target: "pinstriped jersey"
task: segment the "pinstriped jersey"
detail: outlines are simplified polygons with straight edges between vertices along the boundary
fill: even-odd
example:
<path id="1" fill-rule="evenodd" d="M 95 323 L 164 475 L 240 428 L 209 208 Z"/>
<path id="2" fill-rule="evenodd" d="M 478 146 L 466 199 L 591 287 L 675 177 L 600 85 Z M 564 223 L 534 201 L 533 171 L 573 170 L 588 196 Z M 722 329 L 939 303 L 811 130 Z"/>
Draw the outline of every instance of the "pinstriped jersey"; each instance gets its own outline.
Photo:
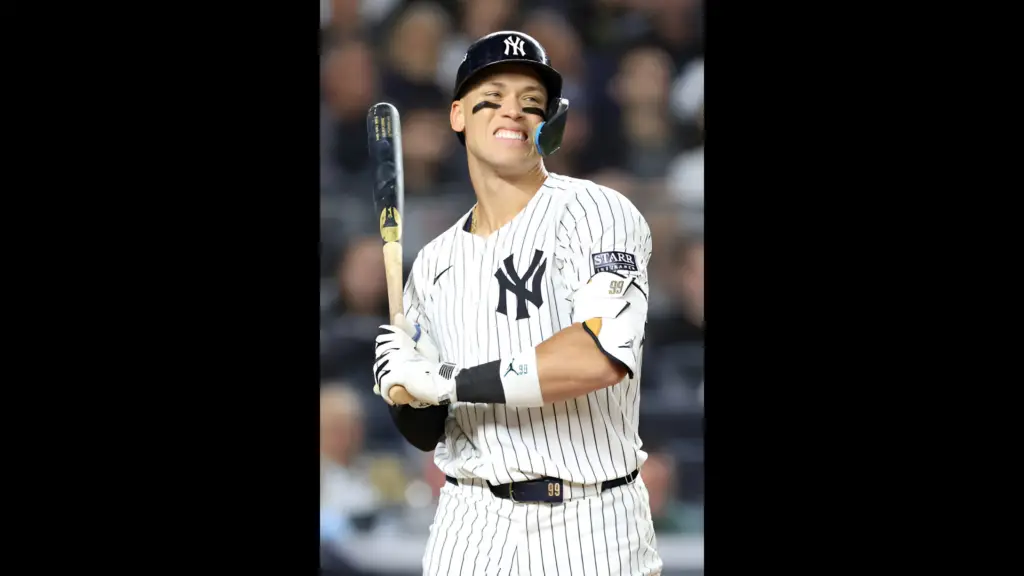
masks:
<path id="1" fill-rule="evenodd" d="M 585 180 L 550 174 L 538 192 L 514 218 L 485 239 L 464 230 L 470 212 L 419 251 L 404 291 L 406 317 L 420 324 L 437 345 L 442 360 L 469 367 L 505 358 L 539 344 L 571 324 L 574 292 L 598 272 L 612 269 L 630 277 L 646 296 L 648 289 L 646 268 L 652 254 L 649 225 L 632 203 L 618 192 Z M 622 382 L 577 398 L 536 408 L 517 408 L 499 404 L 457 402 L 450 405 L 444 435 L 435 450 L 435 463 L 448 475 L 458 478 L 477 478 L 500 484 L 548 476 L 586 485 L 621 477 L 637 469 L 646 458 L 638 433 L 639 402 L 643 337 L 637 334 L 636 364 Z"/>

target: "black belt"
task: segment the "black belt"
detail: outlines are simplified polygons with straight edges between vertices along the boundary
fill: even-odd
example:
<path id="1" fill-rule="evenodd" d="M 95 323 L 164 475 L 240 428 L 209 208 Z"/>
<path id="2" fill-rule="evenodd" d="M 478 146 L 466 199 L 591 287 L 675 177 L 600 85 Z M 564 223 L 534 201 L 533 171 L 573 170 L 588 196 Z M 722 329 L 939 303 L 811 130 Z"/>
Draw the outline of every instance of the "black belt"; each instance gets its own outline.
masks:
<path id="1" fill-rule="evenodd" d="M 535 502 L 558 503 L 563 502 L 564 488 L 564 480 L 547 477 L 536 480 L 497 485 L 489 485 L 490 490 L 496 497 L 511 500 L 515 502 Z M 624 485 L 632 483 L 639 474 L 639 469 L 626 476 L 601 483 L 600 492 Z M 458 486 L 458 480 L 446 475 L 447 482 Z"/>

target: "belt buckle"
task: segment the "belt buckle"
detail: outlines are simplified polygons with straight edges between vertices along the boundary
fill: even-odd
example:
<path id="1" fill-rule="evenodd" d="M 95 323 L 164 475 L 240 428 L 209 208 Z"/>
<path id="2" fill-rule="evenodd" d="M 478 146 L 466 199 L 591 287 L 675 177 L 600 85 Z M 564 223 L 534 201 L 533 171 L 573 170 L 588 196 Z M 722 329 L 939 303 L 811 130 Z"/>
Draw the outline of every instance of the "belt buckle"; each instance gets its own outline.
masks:
<path id="1" fill-rule="evenodd" d="M 509 483 L 509 496 L 510 500 L 514 503 L 518 503 L 514 496 L 514 481 L 513 483 Z"/>
<path id="2" fill-rule="evenodd" d="M 631 485 L 634 484 L 637 478 L 640 478 L 640 469 L 639 467 L 636 471 L 635 475 L 630 475 L 633 477 L 629 479 L 628 479 L 626 483 L 627 485 Z"/>

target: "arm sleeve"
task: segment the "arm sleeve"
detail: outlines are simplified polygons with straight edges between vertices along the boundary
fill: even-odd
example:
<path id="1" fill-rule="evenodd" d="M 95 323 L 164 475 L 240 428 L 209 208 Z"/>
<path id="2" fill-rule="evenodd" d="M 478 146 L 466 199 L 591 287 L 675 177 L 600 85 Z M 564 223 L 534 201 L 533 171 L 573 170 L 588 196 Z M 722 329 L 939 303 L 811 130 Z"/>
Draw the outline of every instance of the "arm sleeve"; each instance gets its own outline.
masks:
<path id="1" fill-rule="evenodd" d="M 428 452 L 434 449 L 444 434 L 444 427 L 448 412 L 448 406 L 430 406 L 419 410 L 408 406 L 390 406 L 390 412 L 392 419 L 402 436 L 412 445 L 422 451 Z M 431 329 L 429 319 L 423 312 L 423 296 L 418 287 L 417 281 L 423 269 L 423 259 L 418 255 L 404 289 L 403 296 L 405 313 L 408 320 L 415 324 L 419 324 L 429 333 Z"/>
<path id="2" fill-rule="evenodd" d="M 625 367 L 630 374 L 635 373 L 644 338 L 649 288 L 647 268 L 652 254 L 651 232 L 646 220 L 630 201 L 615 191 L 596 185 L 577 193 L 568 203 L 559 224 L 557 267 L 570 294 L 573 322 L 583 324 L 602 352 Z M 583 290 L 593 279 L 597 283 L 606 283 L 610 275 L 621 278 L 625 287 L 615 329 L 623 342 L 616 344 L 614 354 L 589 326 L 587 312 L 609 307 L 595 300 L 601 296 L 601 290 Z M 629 349 L 618 350 L 628 343 Z M 604 325 L 610 326 L 607 317 Z"/>
<path id="3" fill-rule="evenodd" d="M 389 406 L 392 419 L 402 436 L 412 445 L 421 451 L 428 452 L 434 450 L 444 434 L 444 428 L 448 413 L 448 406 L 431 406 L 421 409 L 404 406 Z"/>

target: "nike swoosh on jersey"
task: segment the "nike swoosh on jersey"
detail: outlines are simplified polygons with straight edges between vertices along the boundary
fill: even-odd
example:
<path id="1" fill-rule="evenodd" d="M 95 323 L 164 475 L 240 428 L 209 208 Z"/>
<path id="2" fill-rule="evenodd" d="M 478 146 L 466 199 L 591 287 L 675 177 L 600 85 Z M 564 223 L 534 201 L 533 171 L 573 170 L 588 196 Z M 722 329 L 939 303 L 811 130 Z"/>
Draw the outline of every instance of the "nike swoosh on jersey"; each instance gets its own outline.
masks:
<path id="1" fill-rule="evenodd" d="M 436 284 L 441 276 L 446 273 L 446 272 L 452 268 L 452 266 L 450 266 L 435 276 L 433 283 Z"/>

